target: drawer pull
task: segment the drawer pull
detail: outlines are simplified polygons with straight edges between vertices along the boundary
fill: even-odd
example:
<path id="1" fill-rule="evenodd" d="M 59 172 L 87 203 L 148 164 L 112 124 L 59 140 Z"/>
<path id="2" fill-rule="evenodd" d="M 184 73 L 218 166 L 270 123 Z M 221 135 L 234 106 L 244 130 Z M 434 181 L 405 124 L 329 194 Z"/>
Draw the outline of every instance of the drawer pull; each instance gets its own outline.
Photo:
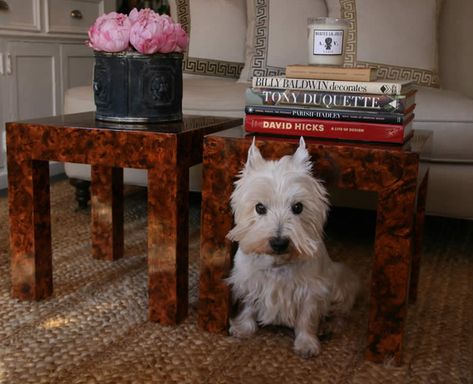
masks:
<path id="1" fill-rule="evenodd" d="M 82 12 L 79 10 L 73 10 L 70 12 L 70 16 L 73 18 L 78 19 L 82 19 L 83 17 Z"/>
<path id="2" fill-rule="evenodd" d="M 7 2 L 4 0 L 0 0 L 0 11 L 7 11 L 9 10 L 9 6 Z"/>

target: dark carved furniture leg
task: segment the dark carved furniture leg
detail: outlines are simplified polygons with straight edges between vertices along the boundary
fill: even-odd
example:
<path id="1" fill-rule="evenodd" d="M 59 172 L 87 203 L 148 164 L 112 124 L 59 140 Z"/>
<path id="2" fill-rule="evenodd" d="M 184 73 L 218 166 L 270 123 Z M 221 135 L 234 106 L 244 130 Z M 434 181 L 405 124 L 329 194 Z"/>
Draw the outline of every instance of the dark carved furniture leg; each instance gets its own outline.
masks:
<path id="1" fill-rule="evenodd" d="M 108 260 L 115 260 L 123 257 L 124 247 L 124 214 L 123 191 L 123 169 L 121 168 L 93 165 L 91 174 L 92 182 L 91 216 L 92 220 L 91 226 L 92 238 L 92 253 L 94 258 Z"/>
<path id="2" fill-rule="evenodd" d="M 69 181 L 71 185 L 75 187 L 76 191 L 75 192 L 75 197 L 78 204 L 78 208 L 81 209 L 86 209 L 88 205 L 88 203 L 90 199 L 90 181 L 72 178 Z"/>

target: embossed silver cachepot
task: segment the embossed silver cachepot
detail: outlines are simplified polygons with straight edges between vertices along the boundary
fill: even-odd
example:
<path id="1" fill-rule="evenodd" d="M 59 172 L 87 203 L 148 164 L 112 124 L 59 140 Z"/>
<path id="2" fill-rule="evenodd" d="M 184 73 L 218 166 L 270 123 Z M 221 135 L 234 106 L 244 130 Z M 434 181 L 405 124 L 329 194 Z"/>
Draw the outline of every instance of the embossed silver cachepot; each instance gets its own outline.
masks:
<path id="1" fill-rule="evenodd" d="M 182 119 L 182 53 L 174 53 L 146 55 L 135 52 L 108 53 L 95 51 L 94 81 L 93 86 L 96 108 L 96 119 L 117 122 L 144 123 L 178 121 Z"/>

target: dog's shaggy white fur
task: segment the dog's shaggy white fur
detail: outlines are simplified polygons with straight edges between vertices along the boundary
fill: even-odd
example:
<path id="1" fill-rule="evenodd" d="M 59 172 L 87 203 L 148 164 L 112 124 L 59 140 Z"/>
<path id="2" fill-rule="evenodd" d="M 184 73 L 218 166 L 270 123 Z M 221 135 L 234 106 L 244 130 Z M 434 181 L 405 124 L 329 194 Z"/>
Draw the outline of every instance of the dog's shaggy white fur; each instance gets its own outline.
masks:
<path id="1" fill-rule="evenodd" d="M 227 237 L 239 244 L 231 274 L 227 281 L 231 286 L 234 299 L 239 300 L 243 307 L 237 317 L 231 320 L 230 333 L 238 337 L 248 337 L 256 331 L 259 324 L 264 325 L 275 324 L 293 327 L 295 331 L 294 350 L 301 356 L 308 357 L 320 353 L 320 343 L 317 336 L 320 320 L 327 315 L 346 314 L 353 306 L 358 288 L 358 279 L 347 267 L 330 259 L 323 241 L 323 230 L 328 210 L 327 192 L 322 183 L 311 175 L 312 165 L 302 137 L 299 146 L 293 156 L 285 156 L 277 161 L 266 161 L 261 155 L 254 141 L 249 150 L 247 162 L 236 183 L 231 199 L 236 224 Z"/>

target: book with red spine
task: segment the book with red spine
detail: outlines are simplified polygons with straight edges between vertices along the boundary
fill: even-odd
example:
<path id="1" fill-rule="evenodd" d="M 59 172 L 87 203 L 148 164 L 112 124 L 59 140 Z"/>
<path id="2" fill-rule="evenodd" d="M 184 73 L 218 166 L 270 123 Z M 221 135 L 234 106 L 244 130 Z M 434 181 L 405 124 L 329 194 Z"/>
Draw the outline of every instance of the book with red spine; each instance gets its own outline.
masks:
<path id="1" fill-rule="evenodd" d="M 250 114 L 245 115 L 245 128 L 247 132 L 282 135 L 299 136 L 306 136 L 331 139 L 389 143 L 401 144 L 408 140 L 413 134 L 412 126 L 413 116 L 403 124 L 394 124 L 372 123 L 331 120 L 326 120 L 310 118 L 295 118 Z"/>

